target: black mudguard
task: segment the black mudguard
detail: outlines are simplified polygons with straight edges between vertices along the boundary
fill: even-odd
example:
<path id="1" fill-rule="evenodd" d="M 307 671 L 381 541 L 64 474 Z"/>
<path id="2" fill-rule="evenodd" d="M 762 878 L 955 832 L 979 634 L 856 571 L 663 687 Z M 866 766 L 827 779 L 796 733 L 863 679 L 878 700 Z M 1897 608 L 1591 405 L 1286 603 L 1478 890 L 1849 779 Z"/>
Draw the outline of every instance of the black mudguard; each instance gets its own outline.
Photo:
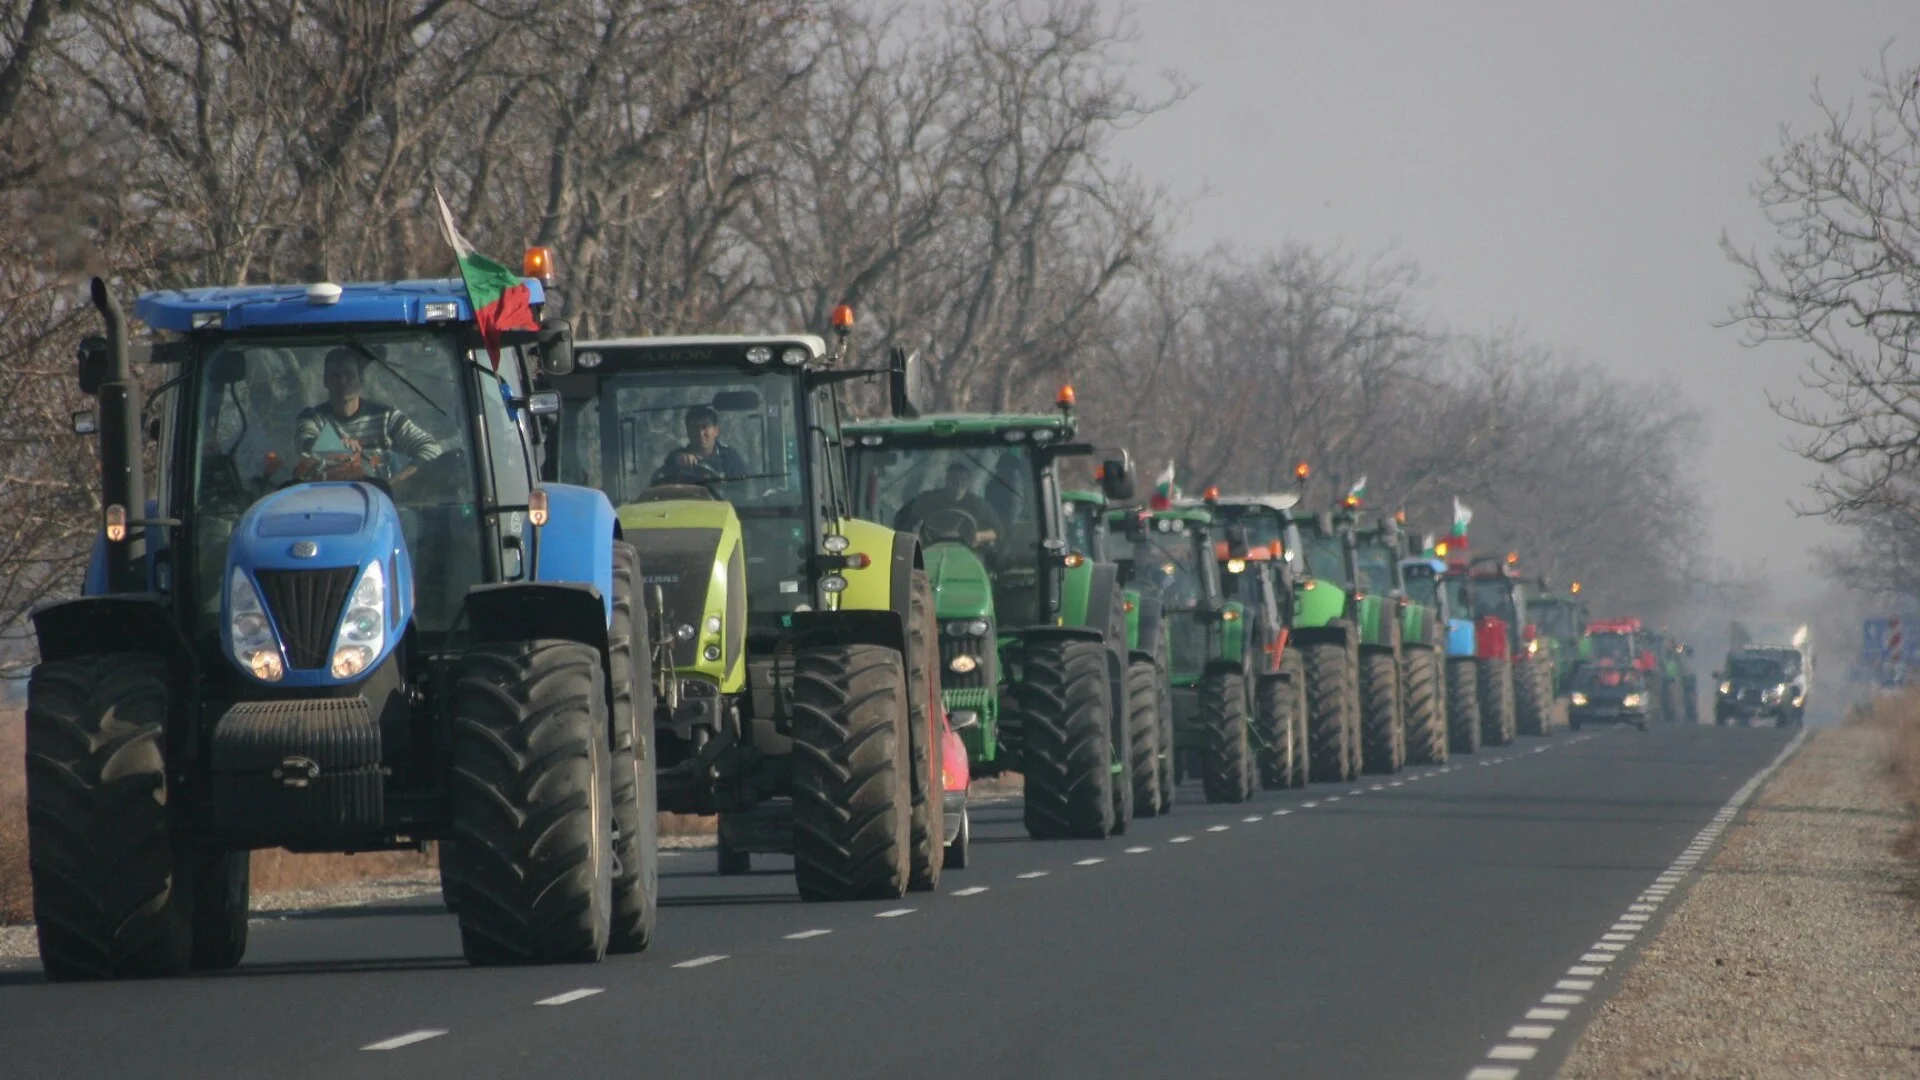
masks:
<path id="1" fill-rule="evenodd" d="M 600 652 L 604 666 L 607 660 L 608 630 L 605 604 L 596 587 L 575 583 L 514 582 L 471 586 L 466 598 L 466 615 L 474 643 L 560 639 L 575 641 L 595 647 Z"/>
<path id="2" fill-rule="evenodd" d="M 1290 637 L 1290 644 L 1301 649 L 1319 645 L 1332 644 L 1349 647 L 1355 640 L 1356 628 L 1346 619 L 1332 621 L 1322 627 L 1303 628 L 1292 630 Z"/>

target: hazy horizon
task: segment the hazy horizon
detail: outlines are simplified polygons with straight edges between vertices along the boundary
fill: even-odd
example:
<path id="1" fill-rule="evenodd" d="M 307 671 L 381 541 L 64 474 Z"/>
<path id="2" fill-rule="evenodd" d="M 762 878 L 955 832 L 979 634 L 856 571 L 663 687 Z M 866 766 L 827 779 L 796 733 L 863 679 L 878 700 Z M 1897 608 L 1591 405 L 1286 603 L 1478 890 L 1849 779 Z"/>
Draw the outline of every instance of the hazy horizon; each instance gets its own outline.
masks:
<path id="1" fill-rule="evenodd" d="M 1750 193 L 1786 122 L 1805 130 L 1818 116 L 1809 99 L 1816 77 L 1834 101 L 1857 95 L 1881 48 L 1917 14 L 1911 3 L 1863 2 L 1801 10 L 1713 0 L 1678 7 L 1639 0 L 1592 7 L 1475 2 L 1442 4 L 1142 0 L 1133 5 L 1139 40 L 1132 48 L 1142 86 L 1172 68 L 1197 84 L 1190 98 L 1120 137 L 1119 158 L 1190 201 L 1181 247 L 1272 246 L 1292 238 L 1366 255 L 1390 247 L 1424 267 L 1432 311 L 1450 328 L 1471 331 L 1518 325 L 1537 341 L 1635 379 L 1671 381 L 1706 417 L 1706 445 L 1698 464 L 1713 556 L 1770 572 L 1784 605 L 1809 594 L 1812 549 L 1845 540 L 1833 525 L 1793 513 L 1818 470 L 1783 447 L 1796 428 L 1769 410 L 1764 395 L 1794 392 L 1803 354 L 1791 346 L 1742 347 L 1739 330 L 1714 327 L 1741 297 L 1745 279 L 1718 248 L 1723 230 L 1738 247 L 1766 249 L 1774 240 Z"/>

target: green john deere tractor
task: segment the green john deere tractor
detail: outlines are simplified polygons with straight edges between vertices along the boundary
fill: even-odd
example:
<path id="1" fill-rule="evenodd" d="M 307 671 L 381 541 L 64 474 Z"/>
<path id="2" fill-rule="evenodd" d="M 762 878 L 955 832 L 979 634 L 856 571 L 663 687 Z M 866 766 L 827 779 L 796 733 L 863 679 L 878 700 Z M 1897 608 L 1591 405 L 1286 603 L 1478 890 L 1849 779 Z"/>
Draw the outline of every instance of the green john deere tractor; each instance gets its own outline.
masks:
<path id="1" fill-rule="evenodd" d="M 1172 811 L 1176 797 L 1173 754 L 1175 740 L 1170 679 L 1171 660 L 1158 597 L 1145 595 L 1138 588 L 1122 587 L 1128 653 L 1128 730 L 1136 817 L 1153 817 Z M 1062 510 L 1068 549 L 1099 563 L 1116 562 L 1116 545 L 1108 523 L 1109 498 L 1101 491 L 1077 489 L 1062 492 Z"/>
<path id="2" fill-rule="evenodd" d="M 1403 767 L 1406 747 L 1400 675 L 1402 631 L 1400 598 L 1405 592 L 1399 577 L 1400 540 L 1388 526 L 1359 527 L 1357 510 L 1345 507 L 1300 522 L 1309 577 L 1302 584 L 1303 603 L 1294 627 L 1307 661 L 1310 712 L 1313 718 L 1315 778 L 1338 782 L 1366 772 L 1391 773 Z M 1342 727 L 1353 733 L 1344 747 L 1350 760 L 1341 772 L 1333 748 Z"/>
<path id="3" fill-rule="evenodd" d="M 1073 550 L 1063 528 L 1057 463 L 1064 457 L 1093 454 L 1093 446 L 1073 441 L 1077 423 L 1065 397 L 1059 415 L 955 414 L 903 417 L 849 424 L 846 443 L 857 510 L 922 540 L 934 593 L 946 700 L 977 776 L 1012 770 L 1023 774 L 1026 829 L 1035 838 L 1102 837 L 1124 833 L 1135 811 L 1131 718 L 1151 716 L 1149 686 L 1141 685 L 1142 702 L 1132 701 L 1126 613 L 1116 567 Z M 1123 457 L 1105 462 L 1103 472 L 1115 498 L 1130 496 L 1130 474 Z"/>
<path id="4" fill-rule="evenodd" d="M 1542 647 L 1549 650 L 1554 661 L 1555 678 L 1554 693 L 1555 697 L 1566 697 L 1571 693 L 1573 673 L 1581 639 L 1591 620 L 1590 612 L 1579 594 L 1581 586 L 1575 581 L 1565 594 L 1556 594 L 1542 584 L 1539 592 L 1527 599 L 1528 612 L 1536 627 Z"/>
<path id="5" fill-rule="evenodd" d="M 1305 660 L 1293 630 L 1301 606 L 1298 535 L 1291 512 L 1299 497 L 1291 492 L 1260 495 L 1223 495 L 1208 499 L 1208 507 L 1228 536 L 1229 549 L 1222 568 L 1230 597 L 1241 601 L 1257 612 L 1265 612 L 1267 593 L 1273 596 L 1273 614 L 1255 617 L 1267 670 L 1260 680 L 1261 704 L 1256 730 L 1260 745 L 1258 762 L 1261 785 L 1269 789 L 1301 788 L 1309 782 L 1310 721 L 1308 712 Z M 1243 571 L 1233 570 L 1235 541 L 1245 555 Z"/>
<path id="6" fill-rule="evenodd" d="M 854 518 L 844 463 L 838 383 L 875 374 L 845 369 L 851 313 L 842 310 L 833 347 L 818 336 L 637 338 L 581 343 L 573 372 L 549 378 L 563 400 L 558 435 L 545 467 L 559 479 L 598 488 L 611 497 L 623 537 L 639 551 L 642 580 L 654 614 L 656 762 L 661 810 L 719 816 L 719 872 L 744 873 L 754 853 L 792 853 L 800 896 L 809 900 L 888 898 L 937 885 L 950 832 L 943 793 L 943 734 L 938 637 L 924 555 L 917 537 Z"/>
<path id="7" fill-rule="evenodd" d="M 1124 580 L 1159 602 L 1169 648 L 1173 711 L 1175 780 L 1198 773 L 1209 803 L 1238 803 L 1251 798 L 1257 786 L 1256 750 L 1260 742 L 1254 726 L 1261 707 L 1257 648 L 1245 603 L 1228 597 L 1216 551 L 1212 515 L 1204 508 L 1184 507 L 1153 510 L 1115 510 L 1108 515 L 1111 525 L 1129 544 L 1131 558 L 1122 563 Z"/>

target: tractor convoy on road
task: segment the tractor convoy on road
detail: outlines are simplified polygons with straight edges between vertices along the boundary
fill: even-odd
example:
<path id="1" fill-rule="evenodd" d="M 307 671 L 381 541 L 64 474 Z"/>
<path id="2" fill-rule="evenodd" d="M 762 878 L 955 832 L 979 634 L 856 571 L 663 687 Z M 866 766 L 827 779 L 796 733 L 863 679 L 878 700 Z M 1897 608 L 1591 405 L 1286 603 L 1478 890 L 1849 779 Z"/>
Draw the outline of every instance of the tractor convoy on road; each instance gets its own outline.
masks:
<path id="1" fill-rule="evenodd" d="M 823 334 L 575 339 L 568 323 L 543 312 L 553 261 L 534 248 L 519 275 L 439 280 L 193 289 L 140 295 L 130 321 L 103 282 L 92 289 L 106 331 L 80 348 L 78 381 L 99 406 L 74 424 L 100 443 L 102 521 L 82 595 L 35 611 L 39 650 L 28 703 L 30 861 L 43 967 L 56 981 L 161 976 L 238 965 L 247 947 L 250 851 L 439 850 L 444 895 L 473 965 L 581 963 L 648 948 L 656 926 L 657 813 L 713 816 L 718 874 L 748 873 L 757 855 L 790 856 L 801 899 L 895 899 L 969 865 L 969 783 L 1015 773 L 1033 839 L 1117 837 L 1136 819 L 1173 813 L 1186 780 L 1211 804 L 1430 764 L 1571 725 L 1695 721 L 1691 647 L 1635 619 L 1592 620 L 1581 592 L 1523 573 L 1519 556 L 1473 553 L 1466 507 L 1438 541 L 1363 503 L 1364 480 L 1332 505 L 1309 507 L 1306 463 L 1286 492 L 1179 494 L 1170 468 L 1152 494 L 1138 493 L 1130 455 L 1083 439 L 1071 387 L 1035 413 L 921 413 L 917 355 L 859 367 L 844 305 Z M 1811 658 L 1795 641 L 1757 638 L 1714 675 L 1716 722 L 1800 722 Z M 883 385 L 888 416 L 855 420 L 843 390 L 852 382 Z"/>

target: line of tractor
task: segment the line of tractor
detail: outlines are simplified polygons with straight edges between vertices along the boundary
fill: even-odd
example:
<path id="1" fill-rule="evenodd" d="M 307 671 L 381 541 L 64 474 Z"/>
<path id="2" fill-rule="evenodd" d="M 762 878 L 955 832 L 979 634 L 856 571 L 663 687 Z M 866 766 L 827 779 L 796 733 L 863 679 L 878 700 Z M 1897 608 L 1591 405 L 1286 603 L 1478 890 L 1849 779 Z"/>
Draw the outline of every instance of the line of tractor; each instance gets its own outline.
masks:
<path id="1" fill-rule="evenodd" d="M 1209 803 L 1434 763 L 1572 723 L 1692 716 L 1688 649 L 1630 622 L 1592 624 L 1578 594 L 1523 575 L 1517 556 L 1472 553 L 1465 507 L 1438 540 L 1363 505 L 1359 490 L 1320 510 L 1302 505 L 1309 467 L 1290 491 L 1182 497 L 1170 478 L 1141 494 L 1130 455 L 1083 440 L 1070 387 L 1033 414 L 921 414 L 915 355 L 859 366 L 844 306 L 825 335 L 575 338 L 566 321 L 543 316 L 548 255 L 529 253 L 517 330 L 460 279 L 179 290 L 139 296 L 140 341 L 105 283 L 92 288 L 106 333 L 82 344 L 78 379 L 99 406 L 74 424 L 100 441 L 102 522 L 82 597 L 39 608 L 28 712 L 30 861 L 43 967 L 56 981 L 166 975 L 238 965 L 247 947 L 250 850 L 358 852 L 438 846 L 445 897 L 474 965 L 586 962 L 647 948 L 656 930 L 657 813 L 714 815 L 719 874 L 744 874 L 760 854 L 791 856 L 799 896 L 811 901 L 897 898 L 969 865 L 971 781 L 1018 773 L 1026 830 L 1035 839 L 1117 837 L 1137 818 L 1170 814 L 1190 778 Z M 886 419 L 853 419 L 848 387 L 886 399 Z"/>

